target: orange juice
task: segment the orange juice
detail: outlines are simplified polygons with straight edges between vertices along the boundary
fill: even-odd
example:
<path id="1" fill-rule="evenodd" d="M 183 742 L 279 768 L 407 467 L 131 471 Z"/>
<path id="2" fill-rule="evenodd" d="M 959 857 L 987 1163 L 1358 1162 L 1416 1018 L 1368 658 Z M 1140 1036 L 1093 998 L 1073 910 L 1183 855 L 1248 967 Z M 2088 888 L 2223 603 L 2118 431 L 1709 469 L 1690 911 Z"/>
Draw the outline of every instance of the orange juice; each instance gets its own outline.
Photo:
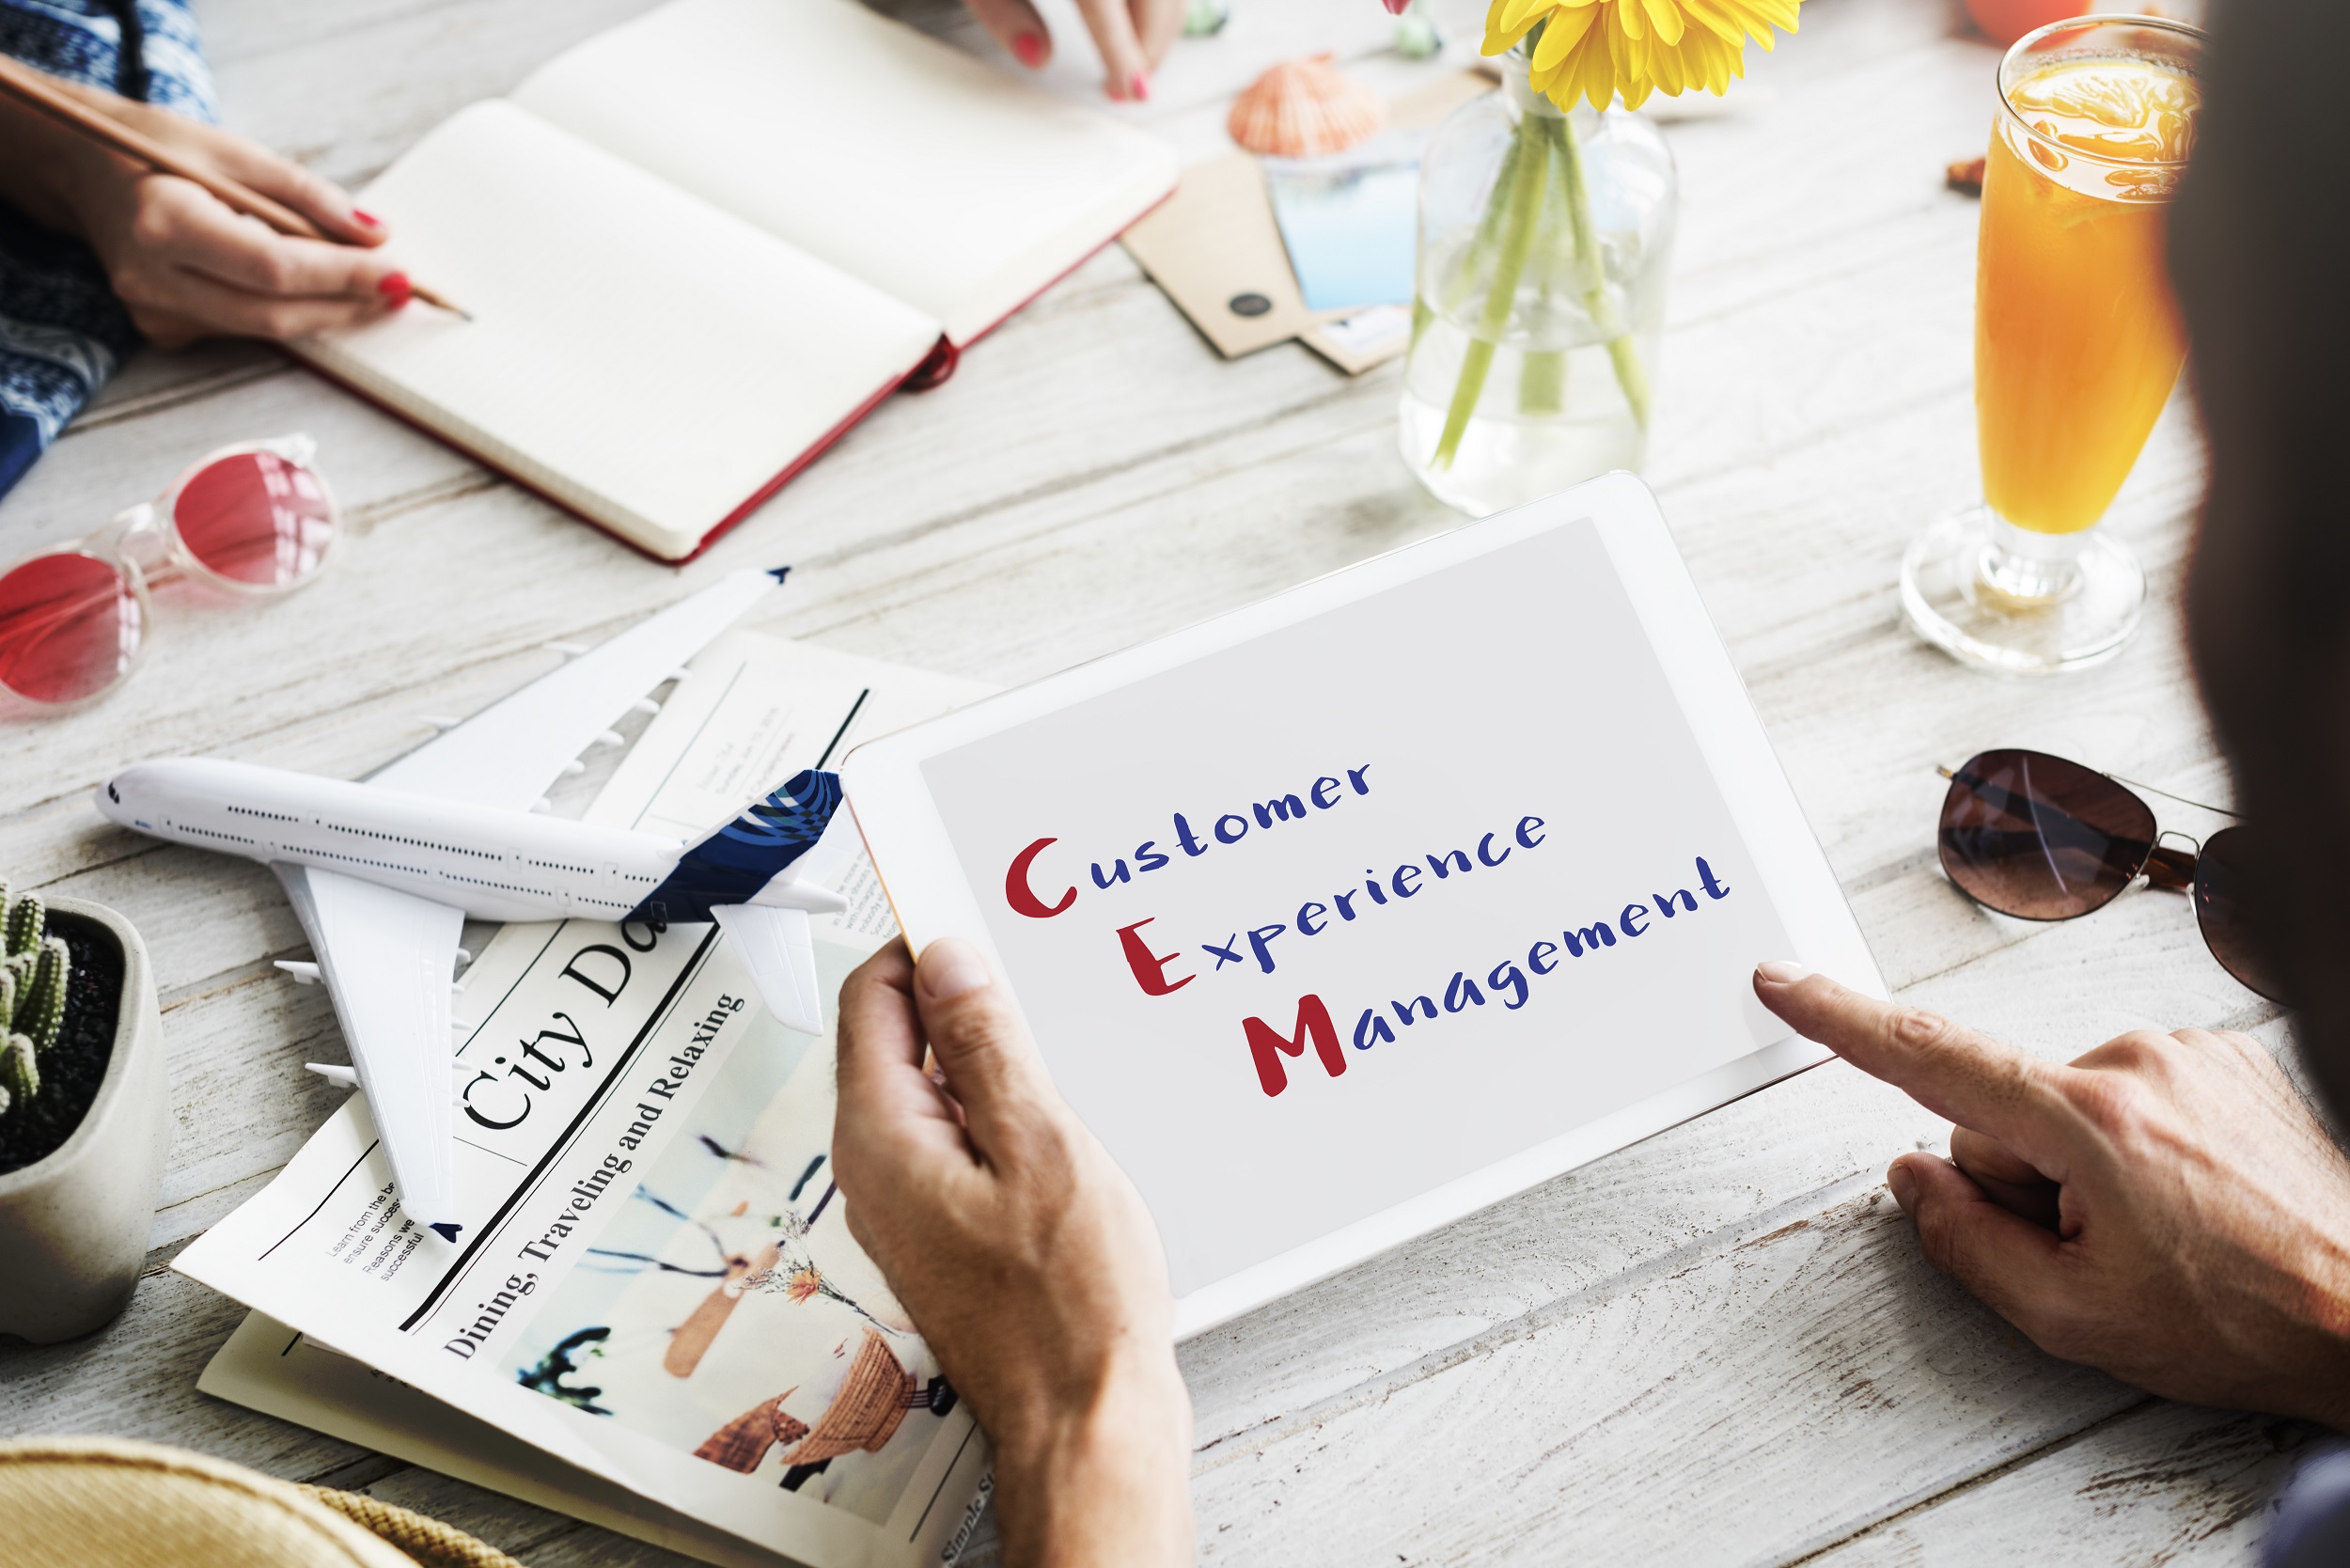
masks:
<path id="1" fill-rule="evenodd" d="M 2025 529 L 2051 535 L 2093 527 L 2120 489 L 2176 381 L 2185 354 L 2184 336 L 2165 268 L 2165 210 L 2190 142 L 2197 100 L 2195 80 L 2177 67 L 2150 60 L 2095 57 L 2057 61 L 2006 87 L 2008 106 L 1995 128 L 1983 182 L 1977 299 L 1976 394 L 1985 499 L 1997 515 Z"/>

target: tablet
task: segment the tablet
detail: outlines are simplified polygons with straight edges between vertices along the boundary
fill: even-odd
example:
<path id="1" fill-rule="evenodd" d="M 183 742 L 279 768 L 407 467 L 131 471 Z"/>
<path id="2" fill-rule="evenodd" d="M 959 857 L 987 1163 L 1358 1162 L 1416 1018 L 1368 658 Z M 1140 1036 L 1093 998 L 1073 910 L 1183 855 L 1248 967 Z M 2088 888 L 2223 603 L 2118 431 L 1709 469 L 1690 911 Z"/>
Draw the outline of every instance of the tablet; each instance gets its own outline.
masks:
<path id="1" fill-rule="evenodd" d="M 1183 1338 L 1826 1058 L 1754 1000 L 1753 965 L 1789 957 L 1882 996 L 1875 964 L 1648 489 L 1620 473 L 1357 565 L 1250 606 L 857 746 L 844 761 L 845 796 L 912 946 L 953 934 L 980 945 L 1009 987 L 1063 1094 L 1140 1189 L 1165 1244 Z"/>

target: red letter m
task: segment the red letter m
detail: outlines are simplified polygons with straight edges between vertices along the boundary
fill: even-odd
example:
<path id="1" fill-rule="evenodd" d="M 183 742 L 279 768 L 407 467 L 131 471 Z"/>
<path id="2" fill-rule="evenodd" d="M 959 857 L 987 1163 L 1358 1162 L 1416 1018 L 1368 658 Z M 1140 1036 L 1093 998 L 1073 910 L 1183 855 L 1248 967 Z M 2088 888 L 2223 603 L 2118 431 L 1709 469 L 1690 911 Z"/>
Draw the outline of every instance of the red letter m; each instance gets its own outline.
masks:
<path id="1" fill-rule="evenodd" d="M 1310 994 L 1300 998 L 1294 1033 L 1287 1038 L 1256 1016 L 1243 1020 L 1246 1038 L 1263 1091 L 1269 1096 L 1277 1096 L 1286 1087 L 1287 1079 L 1279 1056 L 1301 1057 L 1309 1036 L 1327 1073 L 1333 1077 L 1342 1074 L 1347 1065 L 1329 1013 L 1320 996 Z"/>

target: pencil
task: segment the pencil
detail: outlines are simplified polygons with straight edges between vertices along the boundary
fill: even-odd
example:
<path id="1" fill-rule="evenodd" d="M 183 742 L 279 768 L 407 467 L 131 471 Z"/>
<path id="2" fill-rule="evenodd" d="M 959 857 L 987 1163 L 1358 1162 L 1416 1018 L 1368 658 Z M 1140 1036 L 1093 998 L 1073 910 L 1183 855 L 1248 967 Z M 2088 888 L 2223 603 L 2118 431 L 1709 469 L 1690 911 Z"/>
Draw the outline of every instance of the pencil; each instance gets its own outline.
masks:
<path id="1" fill-rule="evenodd" d="M 301 213 L 236 180 L 207 172 L 136 130 L 87 107 L 52 86 L 39 71 L 0 54 L 0 92 L 68 127 L 152 168 L 191 180 L 233 210 L 261 221 L 284 235 L 337 243 Z M 413 297 L 470 321 L 469 313 L 431 289 L 412 285 Z"/>

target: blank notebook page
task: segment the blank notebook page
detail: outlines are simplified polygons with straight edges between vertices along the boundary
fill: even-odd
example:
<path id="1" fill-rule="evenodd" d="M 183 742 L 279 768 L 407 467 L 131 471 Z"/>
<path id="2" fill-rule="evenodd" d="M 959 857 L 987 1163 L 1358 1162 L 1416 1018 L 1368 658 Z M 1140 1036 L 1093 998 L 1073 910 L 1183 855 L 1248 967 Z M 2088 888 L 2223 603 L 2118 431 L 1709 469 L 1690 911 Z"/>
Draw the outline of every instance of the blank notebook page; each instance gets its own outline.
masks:
<path id="1" fill-rule="evenodd" d="M 1178 173 L 1172 153 L 1152 137 L 1026 87 L 982 62 L 847 0 L 679 0 L 575 47 L 532 75 L 512 97 L 526 109 L 774 233 L 938 319 L 959 347 L 1010 314 L 1172 189 Z"/>
<path id="2" fill-rule="evenodd" d="M 808 449 L 921 360 L 941 333 L 937 321 L 505 102 L 473 104 L 435 130 L 364 194 L 365 205 L 385 217 L 400 264 L 473 313 L 471 323 L 418 304 L 362 329 L 300 344 L 306 358 L 662 556 L 679 557 Z"/>

